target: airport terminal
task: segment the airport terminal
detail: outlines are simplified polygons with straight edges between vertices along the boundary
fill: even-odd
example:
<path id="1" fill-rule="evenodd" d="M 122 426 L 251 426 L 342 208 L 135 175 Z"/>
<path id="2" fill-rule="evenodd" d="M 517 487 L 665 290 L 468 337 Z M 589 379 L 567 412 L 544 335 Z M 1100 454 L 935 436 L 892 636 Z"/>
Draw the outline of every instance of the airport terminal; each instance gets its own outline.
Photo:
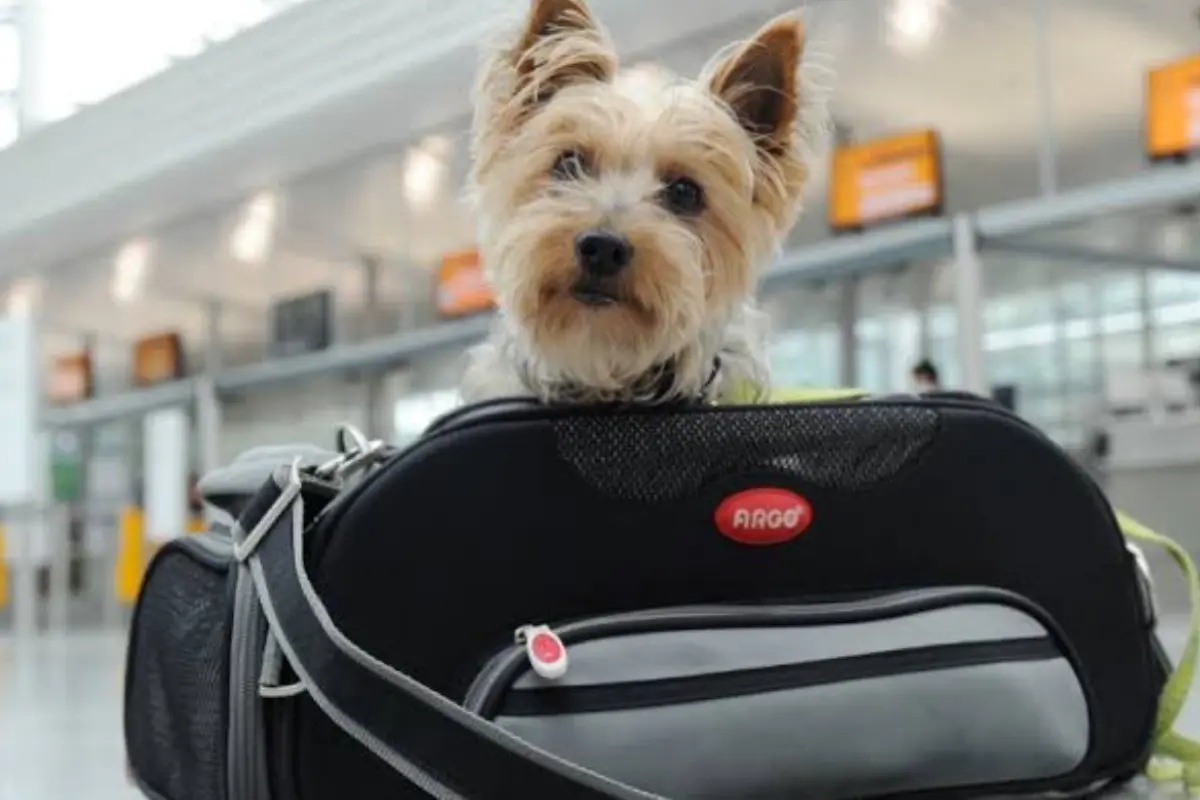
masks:
<path id="1" fill-rule="evenodd" d="M 0 0 L 0 800 L 272 800 L 397 797 L 1185 797 L 1200 784 L 1200 706 L 1185 701 L 1200 623 L 1200 591 L 1190 559 L 1200 552 L 1200 7 L 1187 0 L 593 0 L 584 14 L 573 0 Z M 461 411 L 465 354 L 505 318 L 468 182 L 480 141 L 473 89 L 482 49 L 531 12 L 530 36 L 595 43 L 584 23 L 604 26 L 630 93 L 653 91 L 661 67 L 692 81 L 714 57 L 801 6 L 804 56 L 828 93 L 827 142 L 805 171 L 800 214 L 753 289 L 768 322 L 765 358 L 784 410 L 576 412 L 519 407 Z M 494 604 L 499 635 L 533 663 L 529 675 L 476 674 L 491 650 L 449 646 L 467 677 L 378 703 L 369 725 L 350 706 L 373 704 L 308 669 L 353 662 L 400 690 L 417 667 L 384 657 L 384 634 L 347 610 L 379 605 L 392 569 L 397 632 L 440 632 L 412 619 L 437 614 L 449 595 L 415 574 L 408 553 L 430 580 L 455 585 L 444 638 Z M 555 569 L 613 566 L 630 556 L 516 533 L 510 556 L 492 539 L 519 525 L 505 512 L 542 499 L 568 531 L 661 525 L 704 540 L 661 589 L 624 586 L 602 570 L 573 588 Z M 167 577 L 182 553 L 225 561 L 247 629 L 193 652 L 188 635 L 215 596 Z M 930 628 L 939 614 L 970 628 L 1034 625 L 1038 636 L 962 678 L 982 657 Z M 563 597 L 530 620 L 500 615 L 505 583 L 480 571 L 486 553 L 515 585 L 542 579 Z M 480 758 L 404 750 L 418 724 L 396 721 L 406 698 L 437 717 L 427 741 L 466 737 Z M 726 744 L 786 733 L 813 753 L 784 775 L 744 777 L 793 756 L 733 755 Z M 719 602 L 728 610 L 772 602 L 770 620 L 673 625 L 660 608 Z M 248 709 L 202 718 L 185 697 L 211 671 L 222 698 L 252 684 Z M 328 565 L 297 544 L 329 527 L 340 538 L 388 537 L 388 557 L 332 547 Z M 766 491 L 786 535 L 749 541 L 735 514 Z M 609 657 L 631 687 L 675 686 L 670 706 L 588 683 Z M 776 712 L 719 693 L 738 676 L 769 674 L 802 680 L 757 696 Z M 817 698 L 814 658 L 874 669 Z M 659 661 L 707 671 L 728 655 L 738 674 L 644 677 Z M 290 589 L 267 561 L 287 549 L 314 571 Z M 281 485 L 264 501 L 258 485 L 227 490 L 232 463 Z M 948 720 L 959 691 L 1009 709 Z M 815 621 L 880 592 L 886 614 Z M 319 624 L 336 648 L 305 656 L 300 626 Z M 599 631 L 634 625 L 644 664 Z M 569 70 L 534 115 L 582 90 Z M 473 512 L 480 542 L 446 543 Z M 865 651 L 871 642 L 912 635 L 905 651 Z M 905 672 L 906 688 L 878 688 L 881 667 Z M 625 763 L 638 747 L 662 753 L 659 766 Z M 871 735 L 841 729 L 880 708 Z M 724 703 L 735 710 L 682 721 L 683 712 Z M 280 737 L 298 737 L 290 766 L 279 767 Z M 849 553 L 870 551 L 880 565 L 851 567 Z M 679 758 L 692 778 L 654 772 Z M 953 647 L 958 667 L 924 662 Z M 289 623 L 289 597 L 313 605 Z M 276 721 L 271 704 L 307 704 Z M 146 742 L 171 742 L 177 766 Z M 358 563 L 357 577 L 318 571 Z M 241 663 L 239 635 L 259 643 Z M 424 794 L 381 789 L 403 779 Z M 352 530 L 372 511 L 380 530 Z M 837 774 L 839 753 L 861 766 Z M 762 160 L 779 155 L 748 137 Z"/>

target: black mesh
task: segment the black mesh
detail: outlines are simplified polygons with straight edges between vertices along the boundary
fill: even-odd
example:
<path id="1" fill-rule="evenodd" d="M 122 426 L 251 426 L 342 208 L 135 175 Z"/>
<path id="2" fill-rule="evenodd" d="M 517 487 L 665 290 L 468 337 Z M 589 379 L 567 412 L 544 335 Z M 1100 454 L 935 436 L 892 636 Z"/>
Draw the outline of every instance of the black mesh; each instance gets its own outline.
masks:
<path id="1" fill-rule="evenodd" d="M 225 800 L 228 714 L 230 596 L 227 590 L 227 573 L 196 560 L 181 549 L 162 553 L 147 576 L 132 634 L 126 702 L 126 740 L 131 768 L 143 784 L 167 800 Z"/>
<path id="2" fill-rule="evenodd" d="M 555 422 L 559 453 L 599 490 L 621 498 L 645 502 L 660 502 L 692 493 L 710 479 L 747 471 L 776 471 L 800 477 L 815 485 L 841 489 L 862 488 L 896 473 L 931 441 L 938 427 L 938 412 L 926 408 L 864 404 L 843 406 L 780 407 L 698 413 L 633 415 L 614 425 L 611 418 L 591 416 L 566 417 Z"/>

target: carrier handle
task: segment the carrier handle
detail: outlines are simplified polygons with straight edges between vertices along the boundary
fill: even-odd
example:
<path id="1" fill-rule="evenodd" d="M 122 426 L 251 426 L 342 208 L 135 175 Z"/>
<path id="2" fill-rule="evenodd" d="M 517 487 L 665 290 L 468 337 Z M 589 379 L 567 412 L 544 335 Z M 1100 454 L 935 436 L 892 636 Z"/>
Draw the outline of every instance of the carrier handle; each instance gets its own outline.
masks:
<path id="1" fill-rule="evenodd" d="M 446 800 L 498 800 L 515 797 L 543 797 L 568 800 L 655 800 L 658 796 L 625 785 L 537 748 L 446 698 L 411 677 L 384 664 L 355 645 L 338 629 L 315 591 L 303 559 L 304 481 L 296 461 L 285 474 L 279 472 L 265 489 L 292 500 L 261 504 L 270 507 L 246 537 L 258 543 L 247 559 L 262 608 L 272 634 L 309 695 L 330 720 L 429 795 Z"/>

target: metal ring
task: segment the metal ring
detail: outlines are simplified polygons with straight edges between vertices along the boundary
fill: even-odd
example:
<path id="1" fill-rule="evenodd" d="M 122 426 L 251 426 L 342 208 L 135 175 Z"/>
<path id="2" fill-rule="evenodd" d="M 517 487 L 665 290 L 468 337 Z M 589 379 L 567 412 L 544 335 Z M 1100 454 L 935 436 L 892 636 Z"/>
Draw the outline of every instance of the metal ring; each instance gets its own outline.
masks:
<path id="1" fill-rule="evenodd" d="M 343 453 L 349 455 L 365 451 L 370 447 L 370 443 L 364 434 L 355 425 L 344 423 L 338 426 L 337 437 L 337 447 Z"/>
<path id="2" fill-rule="evenodd" d="M 313 469 L 313 473 L 317 476 L 323 478 L 331 477 L 336 474 L 337 470 L 344 464 L 347 459 L 346 455 L 340 455 L 320 464 Z"/>
<path id="3" fill-rule="evenodd" d="M 341 479 L 370 466 L 379 459 L 385 448 L 385 443 L 380 440 L 374 440 L 366 443 L 364 448 L 353 454 L 346 456 L 334 471 L 334 476 Z"/>
<path id="4" fill-rule="evenodd" d="M 1153 574 L 1148 561 L 1142 548 L 1133 542 L 1126 541 L 1126 546 L 1135 564 L 1138 580 L 1138 584 L 1150 625 L 1156 625 L 1159 617 L 1159 611 Z"/>

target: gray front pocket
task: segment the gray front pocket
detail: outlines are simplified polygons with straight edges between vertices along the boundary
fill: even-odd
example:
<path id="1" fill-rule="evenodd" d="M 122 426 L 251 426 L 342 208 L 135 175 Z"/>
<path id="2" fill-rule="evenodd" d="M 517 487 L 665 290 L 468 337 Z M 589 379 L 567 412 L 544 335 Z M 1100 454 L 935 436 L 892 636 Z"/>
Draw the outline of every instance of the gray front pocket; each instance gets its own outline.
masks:
<path id="1" fill-rule="evenodd" d="M 536 674 L 523 645 L 497 655 L 472 686 L 465 705 L 533 744 L 619 780 L 669 798 L 810 798 L 846 800 L 956 787 L 1008 787 L 1064 776 L 1085 758 L 1090 737 L 1088 701 L 1068 655 L 1037 607 L 1011 594 L 981 587 L 899 593 L 849 601 L 792 605 L 677 608 L 592 619 L 552 627 L 568 653 L 566 673 L 552 680 Z"/>

